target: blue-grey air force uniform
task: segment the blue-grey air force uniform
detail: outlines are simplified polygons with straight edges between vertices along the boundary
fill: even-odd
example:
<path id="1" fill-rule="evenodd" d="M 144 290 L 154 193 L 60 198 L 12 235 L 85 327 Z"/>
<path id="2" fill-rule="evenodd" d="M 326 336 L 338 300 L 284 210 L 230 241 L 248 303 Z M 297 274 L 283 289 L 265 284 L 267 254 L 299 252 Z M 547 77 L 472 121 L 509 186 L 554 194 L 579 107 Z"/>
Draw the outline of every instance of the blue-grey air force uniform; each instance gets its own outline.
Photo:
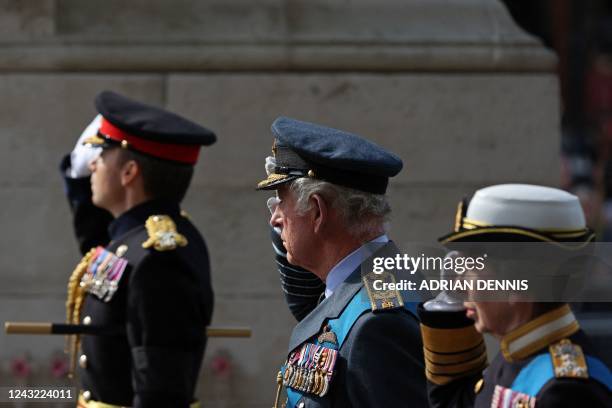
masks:
<path id="1" fill-rule="evenodd" d="M 299 322 L 292 332 L 286 361 L 283 365 L 276 381 L 287 389 L 287 407 L 362 407 L 367 408 L 408 406 L 427 407 L 423 354 L 414 300 L 406 303 L 397 291 L 374 290 L 372 283 L 372 256 L 394 256 L 399 252 L 392 242 L 378 245 L 364 257 L 351 273 L 351 266 L 347 268 L 348 277 L 342 276 L 342 282 L 317 305 L 318 300 L 324 288 L 321 281 L 313 278 L 308 271 L 294 267 L 287 262 L 281 243 L 273 238 L 281 280 L 290 309 Z M 288 118 L 280 117 L 272 123 L 274 164 L 266 179 L 259 182 L 257 188 L 261 190 L 273 190 L 307 178 L 381 197 L 386 193 L 389 178 L 398 174 L 403 165 L 400 158 L 362 137 L 341 130 Z M 394 280 L 392 270 L 377 279 Z M 281 395 L 277 392 L 277 406 Z"/>
<path id="2" fill-rule="evenodd" d="M 281 369 L 285 385 L 290 382 L 288 376 L 288 367 L 291 363 L 291 356 L 307 347 L 318 345 L 338 351 L 328 392 L 320 397 L 315 392 L 299 389 L 299 382 L 287 387 L 287 407 L 395 407 L 399 406 L 426 407 L 427 403 L 422 348 L 418 322 L 414 311 L 415 303 L 402 301 L 395 292 L 385 299 L 394 303 L 382 306 L 383 301 L 369 295 L 359 266 L 348 278 L 335 289 L 332 295 L 324 300 L 293 329 L 288 350 L 289 360 Z M 390 256 L 398 251 L 393 243 L 388 243 L 376 254 L 386 253 Z M 336 342 L 324 341 L 330 338 Z M 372 302 L 376 305 L 373 311 Z"/>

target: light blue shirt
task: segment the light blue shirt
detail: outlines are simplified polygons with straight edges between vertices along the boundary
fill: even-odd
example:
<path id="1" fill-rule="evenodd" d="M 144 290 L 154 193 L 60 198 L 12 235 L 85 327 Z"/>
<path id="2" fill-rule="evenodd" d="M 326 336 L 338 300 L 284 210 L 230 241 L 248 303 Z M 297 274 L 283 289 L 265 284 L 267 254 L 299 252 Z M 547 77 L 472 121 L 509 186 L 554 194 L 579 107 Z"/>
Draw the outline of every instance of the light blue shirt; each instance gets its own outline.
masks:
<path id="1" fill-rule="evenodd" d="M 389 239 L 385 233 L 363 245 L 345 257 L 333 267 L 327 277 L 326 282 L 325 297 L 327 298 L 333 294 L 333 292 L 338 285 L 343 282 L 368 258 L 373 254 L 376 249 L 380 248 L 380 245 L 370 245 L 374 243 L 385 243 L 389 241 Z"/>

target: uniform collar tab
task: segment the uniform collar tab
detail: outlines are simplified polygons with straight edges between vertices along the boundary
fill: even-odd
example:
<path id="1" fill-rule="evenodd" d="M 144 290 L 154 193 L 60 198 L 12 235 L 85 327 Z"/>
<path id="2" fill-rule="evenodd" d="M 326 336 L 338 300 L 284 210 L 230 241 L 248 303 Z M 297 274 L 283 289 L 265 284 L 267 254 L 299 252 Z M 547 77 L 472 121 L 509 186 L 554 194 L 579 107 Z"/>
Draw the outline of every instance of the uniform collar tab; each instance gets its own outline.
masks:
<path id="1" fill-rule="evenodd" d="M 131 208 L 112 221 L 108 229 L 110 238 L 114 240 L 119 238 L 124 234 L 138 226 L 144 226 L 145 222 L 149 216 L 157 214 L 164 214 L 174 217 L 180 216 L 180 208 L 177 203 L 161 199 L 154 199 L 143 203 Z"/>
<path id="2" fill-rule="evenodd" d="M 565 304 L 532 320 L 507 334 L 502 338 L 500 347 L 505 360 L 511 362 L 525 358 L 531 355 L 550 344 L 558 341 L 575 333 L 580 329 L 578 322 L 570 309 L 569 305 Z"/>

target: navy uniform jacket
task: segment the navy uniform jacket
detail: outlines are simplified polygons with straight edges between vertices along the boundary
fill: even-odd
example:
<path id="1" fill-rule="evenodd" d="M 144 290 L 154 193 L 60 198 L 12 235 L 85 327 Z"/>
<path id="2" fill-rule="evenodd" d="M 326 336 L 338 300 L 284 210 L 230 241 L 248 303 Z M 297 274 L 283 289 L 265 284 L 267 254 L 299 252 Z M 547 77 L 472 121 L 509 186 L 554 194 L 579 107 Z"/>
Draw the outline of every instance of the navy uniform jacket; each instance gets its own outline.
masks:
<path id="1" fill-rule="evenodd" d="M 335 322 L 340 326 L 348 324 L 349 329 L 344 341 L 340 346 L 332 380 L 328 393 L 322 397 L 306 392 L 296 398 L 295 389 L 287 388 L 289 394 L 293 392 L 295 402 L 290 397 L 288 406 L 306 407 L 362 407 L 366 408 L 407 406 L 416 407 L 426 407 L 427 403 L 422 348 L 417 317 L 404 307 L 397 306 L 386 309 L 372 311 L 361 275 L 361 268 L 357 268 L 348 279 L 337 287 L 331 296 L 324 300 L 297 324 L 292 333 L 288 351 L 289 355 L 307 344 L 320 343 L 321 336 L 329 327 L 330 322 Z M 353 322 L 347 312 L 349 304 L 363 295 L 368 306 Z M 372 256 L 381 256 L 382 251 L 397 253 L 397 249 L 393 243 L 388 243 Z"/>
<path id="2" fill-rule="evenodd" d="M 83 251 L 90 245 L 106 245 L 106 250 L 116 253 L 127 249 L 122 257 L 128 261 L 128 265 L 119 282 L 118 289 L 110 300 L 106 301 L 88 292 L 81 313 L 83 323 L 93 325 L 101 335 L 82 335 L 82 355 L 79 359 L 79 375 L 83 388 L 93 400 L 115 405 L 139 407 L 187 407 L 192 400 L 206 344 L 205 327 L 210 324 L 213 307 L 213 295 L 211 287 L 208 253 L 204 240 L 189 220 L 181 215 L 178 204 L 164 201 L 150 201 L 132 208 L 113 221 L 106 231 L 104 212 L 91 204 L 89 181 L 66 179 L 68 197 L 73 211 L 75 231 Z M 176 230 L 188 240 L 187 246 L 161 252 L 151 248 L 145 249 L 141 246 L 149 237 L 144 223 L 150 216 L 168 215 L 176 223 Z M 105 243 L 105 233 L 111 241 Z"/>
<path id="3" fill-rule="evenodd" d="M 523 339 L 529 338 L 529 342 L 523 342 L 522 351 L 512 351 L 512 347 L 502 339 L 502 349 L 487 368 L 483 338 L 473 330 L 473 322 L 465 317 L 465 312 L 428 312 L 419 306 L 419 314 L 422 320 L 430 403 L 432 407 L 476 407 L 480 408 L 499 407 L 549 407 L 612 407 L 612 396 L 610 388 L 612 381 L 609 370 L 600 360 L 596 359 L 594 350 L 590 347 L 588 339 L 575 320 L 560 330 L 574 333 L 568 336 L 558 335 L 536 331 L 553 320 L 546 316 L 557 311 L 550 312 L 530 323 L 530 328 L 522 332 Z M 586 378 L 578 378 L 572 370 L 581 365 L 579 354 L 586 356 Z M 603 384 L 601 375 L 594 379 L 596 371 L 607 378 L 607 384 Z M 557 358 L 552 357 L 560 350 L 570 351 Z M 431 332 L 430 328 L 437 328 L 438 332 Z M 544 374 L 550 369 L 550 376 Z M 445 342 L 444 338 L 454 340 Z M 563 367 L 564 360 L 568 367 Z"/>

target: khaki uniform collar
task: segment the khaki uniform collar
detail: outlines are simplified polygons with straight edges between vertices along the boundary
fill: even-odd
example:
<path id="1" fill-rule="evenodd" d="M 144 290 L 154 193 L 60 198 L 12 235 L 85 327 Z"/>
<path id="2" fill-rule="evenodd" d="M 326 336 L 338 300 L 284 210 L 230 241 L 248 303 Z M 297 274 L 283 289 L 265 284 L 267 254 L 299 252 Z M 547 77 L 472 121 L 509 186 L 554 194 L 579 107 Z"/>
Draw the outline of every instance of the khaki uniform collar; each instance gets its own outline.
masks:
<path id="1" fill-rule="evenodd" d="M 532 320 L 507 334 L 501 339 L 501 351 L 506 361 L 511 362 L 523 359 L 552 343 L 556 342 L 577 332 L 580 328 L 577 320 L 568 305 L 566 304 Z"/>

